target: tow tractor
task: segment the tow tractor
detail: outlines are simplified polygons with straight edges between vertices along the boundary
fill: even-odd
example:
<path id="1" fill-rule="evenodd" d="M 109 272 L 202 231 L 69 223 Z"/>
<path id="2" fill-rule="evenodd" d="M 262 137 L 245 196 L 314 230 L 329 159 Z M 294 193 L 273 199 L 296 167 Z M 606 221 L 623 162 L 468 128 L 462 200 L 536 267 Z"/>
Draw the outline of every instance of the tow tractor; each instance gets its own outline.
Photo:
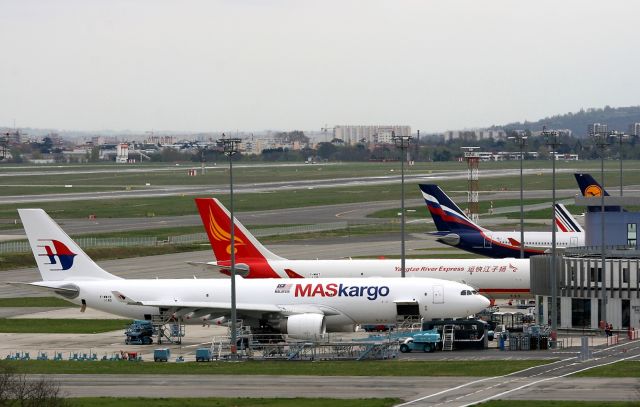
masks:
<path id="1" fill-rule="evenodd" d="M 420 331 L 415 333 L 410 337 L 405 339 L 403 343 L 401 343 L 399 350 L 403 353 L 407 353 L 414 350 L 418 351 L 421 350 L 424 352 L 434 352 L 437 348 L 438 343 L 441 341 L 441 336 L 436 329 L 425 331 Z"/>
<path id="2" fill-rule="evenodd" d="M 153 344 L 153 337 L 152 339 L 154 333 L 153 328 L 151 321 L 141 320 L 134 320 L 132 324 L 126 329 L 125 334 L 126 335 L 125 344 L 144 345 Z"/>

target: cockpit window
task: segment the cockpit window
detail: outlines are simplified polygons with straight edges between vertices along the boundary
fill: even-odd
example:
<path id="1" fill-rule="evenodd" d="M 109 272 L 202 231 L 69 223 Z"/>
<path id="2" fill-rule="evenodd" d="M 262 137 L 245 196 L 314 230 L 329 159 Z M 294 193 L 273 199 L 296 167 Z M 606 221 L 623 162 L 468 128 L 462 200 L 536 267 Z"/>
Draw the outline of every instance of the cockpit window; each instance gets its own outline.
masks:
<path id="1" fill-rule="evenodd" d="M 474 290 L 475 291 L 466 290 L 462 290 L 460 294 L 463 295 L 471 295 L 476 294 L 478 293 Z"/>
<path id="2" fill-rule="evenodd" d="M 473 290 L 472 293 L 473 295 L 477 295 L 479 293 L 475 290 Z"/>

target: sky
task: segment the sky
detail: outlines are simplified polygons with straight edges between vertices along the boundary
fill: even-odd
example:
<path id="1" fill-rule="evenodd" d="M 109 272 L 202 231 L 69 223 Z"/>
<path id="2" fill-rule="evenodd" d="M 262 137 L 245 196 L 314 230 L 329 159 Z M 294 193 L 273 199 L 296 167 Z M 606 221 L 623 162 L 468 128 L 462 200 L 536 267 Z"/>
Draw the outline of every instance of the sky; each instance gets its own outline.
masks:
<path id="1" fill-rule="evenodd" d="M 55 128 L 62 130 L 203 131 L 317 130 L 338 125 L 407 125 L 425 132 L 480 127 L 541 118 L 591 107 L 640 105 L 639 2 L 632 0 L 492 0 L 327 0 L 317 1 L 295 0 L 0 0 L 0 126 Z"/>

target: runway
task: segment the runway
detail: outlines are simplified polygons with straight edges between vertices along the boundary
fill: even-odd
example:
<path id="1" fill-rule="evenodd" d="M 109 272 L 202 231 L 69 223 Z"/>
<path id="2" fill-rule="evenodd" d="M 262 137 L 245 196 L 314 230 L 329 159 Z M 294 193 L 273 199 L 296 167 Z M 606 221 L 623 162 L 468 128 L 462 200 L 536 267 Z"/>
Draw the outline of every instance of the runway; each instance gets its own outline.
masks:
<path id="1" fill-rule="evenodd" d="M 115 394 L 121 397 L 228 397 L 273 398 L 312 397 L 349 399 L 394 397 L 406 400 L 414 400 L 425 395 L 438 395 L 454 387 L 467 385 L 482 379 L 467 377 L 426 377 L 320 376 L 206 375 L 57 375 L 55 379 L 68 397 L 109 397 Z M 499 398 L 509 400 L 538 400 L 635 401 L 639 400 L 637 390 L 638 380 L 626 378 L 555 378 L 550 383 L 526 387 Z M 468 400 L 449 401 L 438 396 L 407 404 L 411 406 L 462 406 L 470 404 Z M 521 380 L 516 383 L 523 386 L 527 381 Z M 480 382 L 477 386 L 492 385 Z"/>
<path id="2" fill-rule="evenodd" d="M 24 204 L 37 202 L 89 200 L 120 198 L 145 198 L 184 195 L 198 195 L 207 196 L 229 194 L 229 189 L 227 183 L 215 186 L 207 185 L 194 186 L 174 185 L 156 186 L 132 185 L 130 190 L 125 189 L 113 191 L 83 192 L 70 192 L 74 188 L 66 188 L 64 184 L 59 186 L 68 191 L 64 193 L 56 193 L 25 195 L 0 196 L 0 204 Z M 400 180 L 400 175 L 304 180 L 296 180 L 255 183 L 234 183 L 234 193 L 254 193 L 277 192 L 300 189 L 369 186 L 391 184 L 398 184 Z M 405 175 L 405 182 L 436 183 L 441 180 L 466 179 L 468 175 L 466 171 L 451 171 Z M 494 178 L 520 175 L 518 170 L 507 169 L 509 170 L 483 170 L 483 176 Z M 524 174 L 550 173 L 550 169 L 526 169 Z M 557 170 L 557 172 L 571 172 L 575 170 L 569 168 Z M 16 174 L 5 173 L 5 176 L 11 176 Z M 21 185 L 7 184 L 14 186 Z"/>

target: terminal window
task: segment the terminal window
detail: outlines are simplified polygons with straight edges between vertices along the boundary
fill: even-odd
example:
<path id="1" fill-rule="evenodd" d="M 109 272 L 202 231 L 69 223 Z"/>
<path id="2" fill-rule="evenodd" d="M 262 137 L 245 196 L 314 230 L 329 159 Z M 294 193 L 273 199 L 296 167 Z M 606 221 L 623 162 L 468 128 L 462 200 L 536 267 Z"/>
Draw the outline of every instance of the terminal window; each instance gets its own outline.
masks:
<path id="1" fill-rule="evenodd" d="M 635 247 L 637 244 L 637 224 L 633 223 L 628 223 L 627 226 L 627 245 Z"/>

